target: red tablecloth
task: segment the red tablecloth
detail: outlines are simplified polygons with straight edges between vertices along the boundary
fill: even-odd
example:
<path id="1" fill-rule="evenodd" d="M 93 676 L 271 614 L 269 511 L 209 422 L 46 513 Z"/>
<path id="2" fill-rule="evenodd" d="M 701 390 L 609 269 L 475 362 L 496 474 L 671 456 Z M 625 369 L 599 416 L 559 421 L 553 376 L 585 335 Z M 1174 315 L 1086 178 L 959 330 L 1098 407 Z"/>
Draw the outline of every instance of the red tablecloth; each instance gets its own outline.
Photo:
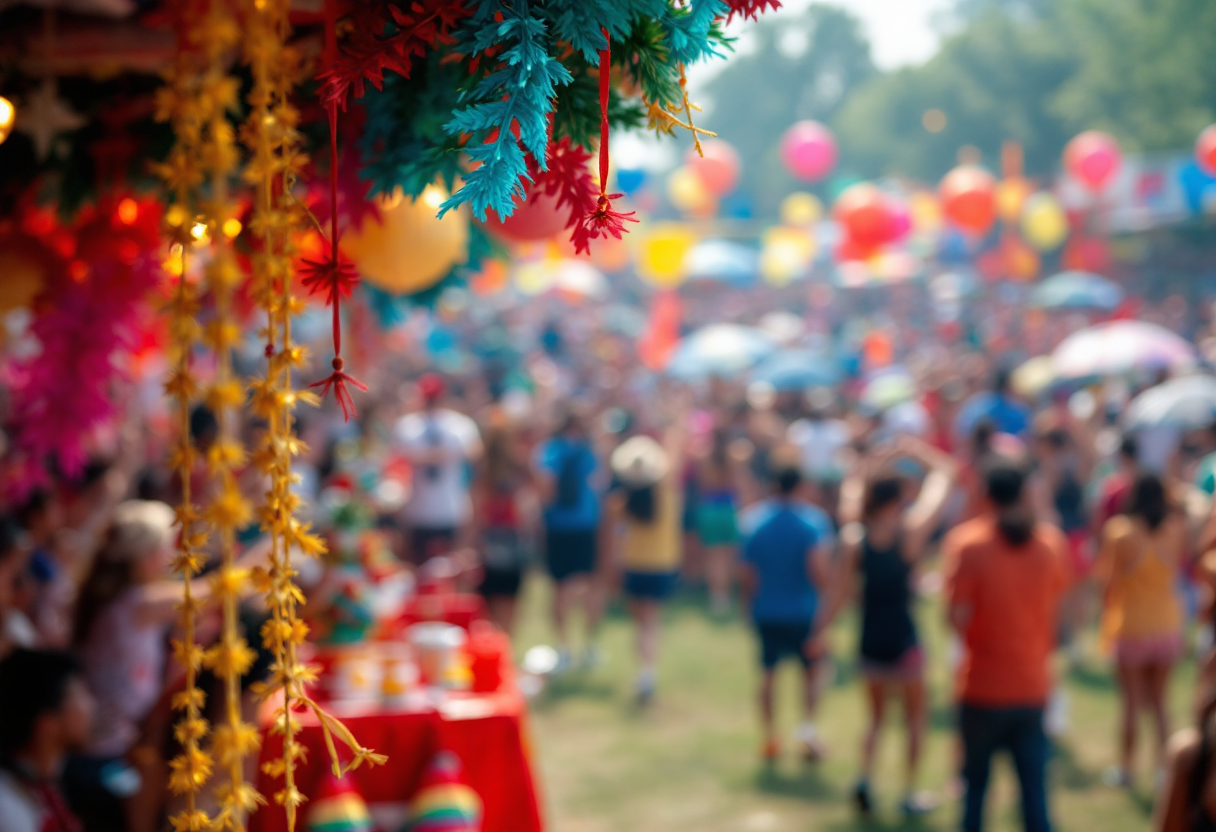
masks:
<path id="1" fill-rule="evenodd" d="M 386 765 L 361 768 L 349 774 L 367 804 L 406 804 L 417 791 L 426 765 L 438 749 L 454 752 L 461 761 L 466 782 L 481 796 L 484 808 L 483 832 L 541 832 L 543 827 L 535 782 L 532 774 L 524 699 L 512 689 L 490 695 L 454 694 L 441 707 L 415 711 L 348 713 L 335 706 L 334 711 L 362 744 L 390 757 Z M 300 714 L 300 741 L 307 749 L 307 757 L 296 769 L 296 783 L 304 795 L 313 796 L 330 766 L 319 725 L 310 714 Z M 270 801 L 250 817 L 249 832 L 287 832 L 284 810 L 273 802 L 272 795 L 282 787 L 282 780 L 264 775 L 259 767 L 257 787 Z M 281 751 L 281 738 L 267 732 L 261 753 L 263 760 L 276 758 Z M 297 827 L 303 830 L 309 806 L 303 805 Z"/>

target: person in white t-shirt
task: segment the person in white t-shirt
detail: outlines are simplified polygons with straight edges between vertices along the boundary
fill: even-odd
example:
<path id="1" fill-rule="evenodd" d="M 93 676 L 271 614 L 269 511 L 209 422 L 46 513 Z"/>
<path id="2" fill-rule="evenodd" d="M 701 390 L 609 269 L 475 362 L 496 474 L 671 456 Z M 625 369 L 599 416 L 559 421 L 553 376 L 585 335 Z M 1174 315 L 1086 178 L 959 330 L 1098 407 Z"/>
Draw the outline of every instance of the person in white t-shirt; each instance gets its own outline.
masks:
<path id="1" fill-rule="evenodd" d="M 808 417 L 796 421 L 788 427 L 786 440 L 799 450 L 801 471 L 804 478 L 814 486 L 816 502 L 822 505 L 833 504 L 836 491 L 843 476 L 844 464 L 842 453 L 851 443 L 851 431 L 845 422 L 831 416 L 833 397 L 828 389 L 816 389 L 807 397 L 810 410 Z"/>
<path id="2" fill-rule="evenodd" d="M 443 379 L 435 374 L 427 374 L 417 383 L 422 405 L 420 411 L 403 416 L 394 427 L 394 444 L 413 466 L 413 480 L 411 494 L 405 508 L 404 517 L 410 531 L 411 557 L 415 563 L 421 564 L 433 557 L 449 553 L 454 548 L 459 535 L 471 520 L 470 465 L 480 457 L 482 446 L 477 426 L 469 417 L 441 406 L 446 389 Z"/>

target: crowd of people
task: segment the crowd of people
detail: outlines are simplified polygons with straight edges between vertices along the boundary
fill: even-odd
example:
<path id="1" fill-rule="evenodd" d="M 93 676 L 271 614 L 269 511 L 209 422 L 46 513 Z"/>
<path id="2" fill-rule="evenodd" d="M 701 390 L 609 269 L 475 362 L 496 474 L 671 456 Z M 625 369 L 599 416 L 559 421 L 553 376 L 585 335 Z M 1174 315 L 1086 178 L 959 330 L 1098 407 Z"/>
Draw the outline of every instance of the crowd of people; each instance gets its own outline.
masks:
<path id="1" fill-rule="evenodd" d="M 817 727 L 821 696 L 834 662 L 856 662 L 868 708 L 853 801 L 868 816 L 885 789 L 875 782 L 876 750 L 890 710 L 899 705 L 908 744 L 899 807 L 910 817 L 933 811 L 953 783 L 923 784 L 920 772 L 929 711 L 926 664 L 952 662 L 963 830 L 981 830 L 992 759 L 1007 751 L 1015 763 L 1026 830 L 1050 830 L 1049 735 L 1065 729 L 1067 706 L 1053 666 L 1099 651 L 1112 660 L 1121 699 L 1118 758 L 1111 760 L 1110 784 L 1127 787 L 1146 777 L 1160 784 L 1156 830 L 1175 832 L 1216 827 L 1216 655 L 1211 638 L 1199 638 L 1199 708 L 1174 738 L 1166 696 L 1172 671 L 1188 651 L 1187 633 L 1209 631 L 1216 524 L 1207 507 L 1216 485 L 1216 431 L 1167 437 L 1119 433 L 1117 408 L 1087 390 L 1025 401 L 1011 391 L 1007 367 L 963 341 L 916 368 L 918 419 L 859 403 L 855 385 L 783 393 L 722 378 L 682 385 L 635 365 L 625 334 L 609 334 L 583 310 L 532 330 L 532 346 L 506 357 L 520 333 L 510 317 L 471 325 L 483 337 L 499 328 L 495 349 L 481 348 L 475 368 L 439 375 L 419 355 L 372 369 L 380 378 L 350 424 L 334 413 L 302 414 L 299 429 L 310 450 L 298 459 L 299 489 L 316 525 L 342 550 L 353 506 L 393 560 L 421 574 L 441 563 L 464 588 L 483 594 L 490 617 L 508 633 L 516 626 L 518 600 L 537 566 L 551 584 L 555 674 L 602 665 L 599 633 L 607 604 L 623 599 L 636 632 L 633 694 L 641 707 L 659 696 L 664 604 L 677 592 L 704 592 L 706 614 L 727 621 L 739 615 L 754 628 L 759 668 L 760 757 L 771 763 L 784 751 L 775 718 L 775 671 L 787 659 L 805 669 L 804 716 L 793 740 L 808 761 L 830 754 Z M 0 522 L 0 827 L 7 830 L 155 830 L 169 808 L 164 787 L 173 740 L 168 699 L 182 678 L 168 650 L 182 588 L 169 571 L 180 491 L 163 462 L 171 433 L 134 407 L 123 429 L 98 439 L 94 464 L 14 504 Z M 919 630 L 919 600 L 937 574 L 958 656 L 931 657 Z M 190 416 L 191 439 L 204 451 L 227 426 L 253 444 L 258 424 L 222 426 L 201 406 Z M 833 654 L 831 632 L 855 609 L 859 633 L 855 655 Z M 302 571 L 310 615 L 331 605 L 323 575 Z M 1140 716 L 1150 716 L 1153 769 L 1137 769 Z M 258 527 L 240 533 L 243 562 L 254 564 L 266 555 Z M 265 612 L 252 597 L 242 608 L 242 624 L 253 645 Z M 240 476 L 241 489 L 255 502 L 265 485 L 252 467 Z M 213 483 L 201 462 L 190 487 L 204 501 Z M 262 655 L 247 675 L 244 690 L 267 671 Z M 204 575 L 192 589 L 204 601 L 212 586 Z M 214 622 L 205 620 L 199 637 L 215 638 Z"/>

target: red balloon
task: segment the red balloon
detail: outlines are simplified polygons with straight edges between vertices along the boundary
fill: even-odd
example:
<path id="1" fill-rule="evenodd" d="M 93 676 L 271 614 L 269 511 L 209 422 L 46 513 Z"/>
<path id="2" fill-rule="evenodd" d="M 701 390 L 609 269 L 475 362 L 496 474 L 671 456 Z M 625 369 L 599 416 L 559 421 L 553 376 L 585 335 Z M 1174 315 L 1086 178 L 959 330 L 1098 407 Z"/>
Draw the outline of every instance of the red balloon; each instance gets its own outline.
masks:
<path id="1" fill-rule="evenodd" d="M 558 195 L 551 196 L 534 190 L 522 204 L 517 197 L 515 210 L 507 219 L 500 220 L 491 209 L 487 214 L 486 228 L 501 237 L 517 241 L 537 241 L 551 239 L 566 228 L 570 215 L 569 206 L 558 207 Z"/>
<path id="2" fill-rule="evenodd" d="M 1121 167 L 1121 152 L 1115 139 L 1106 133 L 1095 131 L 1086 131 L 1073 138 L 1066 147 L 1064 153 L 1064 167 L 1071 176 L 1093 192 L 1101 192 L 1111 183 Z"/>
<path id="3" fill-rule="evenodd" d="M 788 171 L 796 178 L 805 182 L 818 181 L 831 173 L 837 162 L 837 145 L 832 133 L 823 125 L 814 121 L 807 120 L 798 122 L 791 126 L 782 137 L 780 145 L 780 156 Z"/>
<path id="4" fill-rule="evenodd" d="M 740 161 L 737 153 L 731 145 L 719 139 L 712 139 L 702 143 L 703 155 L 697 153 L 695 149 L 690 150 L 686 157 L 686 165 L 700 180 L 708 192 L 717 197 L 722 197 L 732 192 L 738 183 L 740 174 Z"/>
<path id="5" fill-rule="evenodd" d="M 899 228 L 895 212 L 889 199 L 874 184 L 860 183 L 847 188 L 839 197 L 834 205 L 834 216 L 843 228 L 847 240 L 855 245 L 857 250 L 875 250 L 885 244 L 891 242 L 898 236 Z"/>
<path id="6" fill-rule="evenodd" d="M 992 226 L 996 219 L 995 178 L 983 169 L 972 166 L 960 166 L 947 174 L 940 184 L 939 195 L 945 216 L 955 225 L 964 231 L 979 235 L 985 234 Z"/>
<path id="7" fill-rule="evenodd" d="M 1198 137 L 1195 148 L 1195 158 L 1200 168 L 1210 176 L 1216 176 L 1216 123 L 1205 129 Z"/>

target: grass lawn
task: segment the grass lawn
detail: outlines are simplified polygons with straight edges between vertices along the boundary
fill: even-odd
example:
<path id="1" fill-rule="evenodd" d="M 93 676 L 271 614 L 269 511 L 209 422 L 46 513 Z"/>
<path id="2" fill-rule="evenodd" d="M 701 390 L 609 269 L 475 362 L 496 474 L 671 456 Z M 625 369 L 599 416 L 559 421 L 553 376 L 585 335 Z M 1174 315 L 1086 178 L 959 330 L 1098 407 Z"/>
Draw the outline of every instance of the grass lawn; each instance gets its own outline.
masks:
<path id="1" fill-rule="evenodd" d="M 608 657 L 603 668 L 558 679 L 533 703 L 532 731 L 549 828 L 553 832 L 764 832 L 768 830 L 951 830 L 957 828 L 959 802 L 951 801 L 925 820 L 906 824 L 898 811 L 903 739 L 895 714 L 881 748 L 880 773 L 874 785 L 879 805 L 874 822 L 860 823 L 847 799 L 856 773 L 865 706 L 851 662 L 855 653 L 854 630 L 848 620 L 836 629 L 833 648 L 839 662 L 837 676 L 820 707 L 819 724 L 828 744 L 829 758 L 814 766 L 798 761 L 790 738 L 784 759 L 772 767 L 762 765 L 754 693 L 758 672 L 753 639 L 742 621 L 711 622 L 701 605 L 687 599 L 674 601 L 667 614 L 656 702 L 640 713 L 630 700 L 633 668 L 630 622 L 620 610 L 610 615 L 601 640 Z M 1137 793 L 1129 794 L 1102 785 L 1102 771 L 1115 760 L 1116 691 L 1104 662 L 1095 656 L 1087 668 L 1067 676 L 1072 729 L 1057 747 L 1050 771 L 1053 815 L 1058 829 L 1128 832 L 1147 829 L 1150 809 L 1151 763 L 1144 754 Z M 926 600 L 918 613 L 929 651 L 933 711 L 922 786 L 940 791 L 951 777 L 953 754 L 945 635 L 940 606 Z M 528 587 L 516 643 L 519 654 L 532 645 L 550 643 L 547 582 L 535 578 Z M 989 830 L 1019 830 L 1015 779 L 1007 759 L 997 764 L 989 796 Z M 798 721 L 799 669 L 792 663 L 782 671 L 778 696 L 786 739 Z M 1188 718 L 1194 668 L 1188 662 L 1174 677 L 1172 694 L 1175 725 Z"/>

